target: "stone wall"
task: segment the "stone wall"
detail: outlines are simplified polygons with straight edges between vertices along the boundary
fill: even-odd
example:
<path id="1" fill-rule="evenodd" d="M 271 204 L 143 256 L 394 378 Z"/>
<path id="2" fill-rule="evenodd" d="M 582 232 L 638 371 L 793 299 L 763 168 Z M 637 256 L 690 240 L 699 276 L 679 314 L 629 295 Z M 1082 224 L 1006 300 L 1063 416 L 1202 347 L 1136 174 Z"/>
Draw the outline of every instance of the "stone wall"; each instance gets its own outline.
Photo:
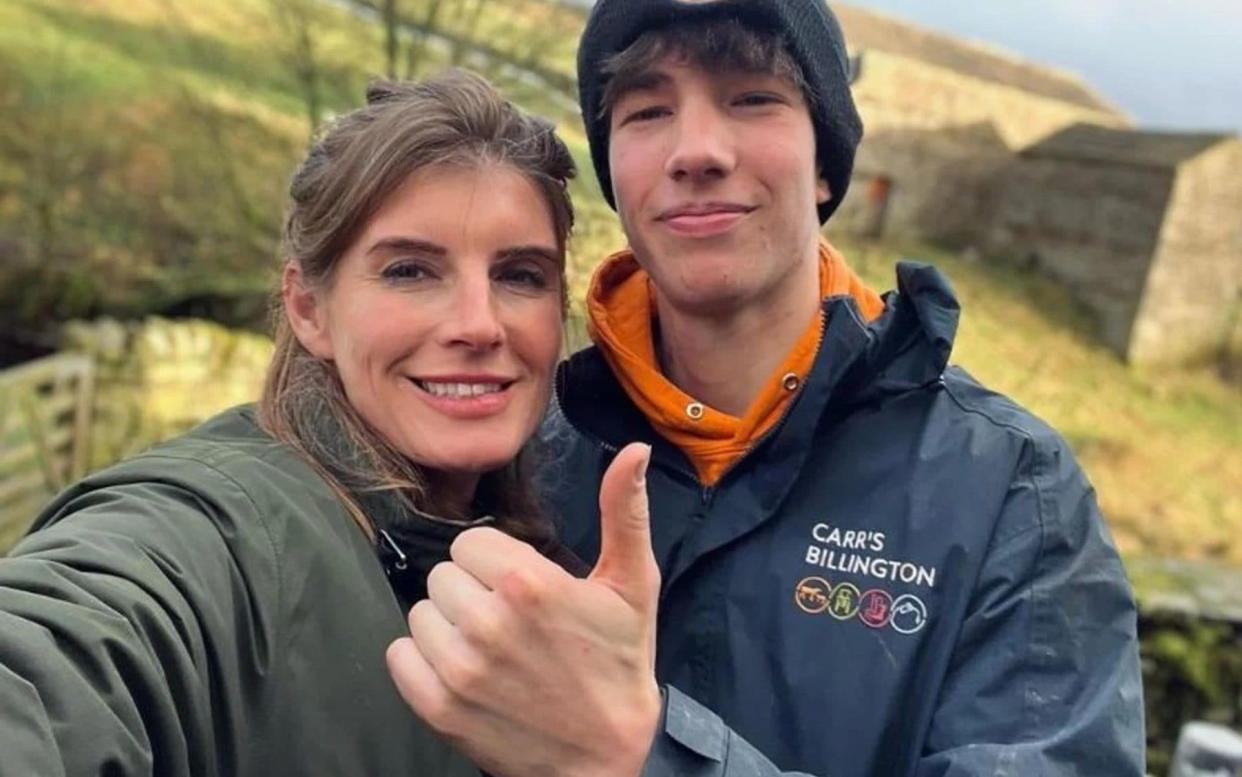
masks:
<path id="1" fill-rule="evenodd" d="M 945 130 L 890 129 L 870 132 L 858 152 L 851 193 L 830 223 L 832 229 L 859 236 L 928 241 L 954 248 L 977 244 L 990 222 L 998 175 L 1012 156 L 991 124 L 977 124 Z"/>
<path id="2" fill-rule="evenodd" d="M 180 432 L 226 408 L 258 398 L 271 352 L 271 341 L 257 334 L 235 331 L 207 321 L 175 321 L 151 318 L 139 323 L 122 323 L 112 320 L 68 323 L 63 332 L 63 348 L 92 355 L 97 363 L 96 399 L 91 448 L 91 468 L 104 466 Z"/>
<path id="3" fill-rule="evenodd" d="M 833 220 L 833 228 L 849 234 L 927 240 L 951 246 L 977 245 L 984 240 L 992 219 L 998 176 L 1014 151 L 1074 123 L 1083 121 L 1112 126 L 1124 126 L 1123 117 L 1044 97 L 883 51 L 870 49 L 863 53 L 861 75 L 853 92 L 867 131 L 858 153 L 851 193 Z M 883 179 L 889 197 L 882 206 L 876 202 L 874 182 Z"/>
<path id="4" fill-rule="evenodd" d="M 994 224 L 988 239 L 989 252 L 1019 261 L 1063 284 L 1069 294 L 1096 313 L 1101 341 L 1120 354 L 1127 354 L 1136 310 L 1160 235 L 1160 228 L 1173 185 L 1173 171 L 1075 160 L 1020 156 L 1003 172 Z"/>
<path id="5" fill-rule="evenodd" d="M 865 123 L 868 135 L 888 130 L 941 130 L 981 124 L 993 124 L 1003 142 L 1011 149 L 1025 147 L 1065 127 L 1078 122 L 1120 127 L 1128 125 L 1125 117 L 1033 94 L 1014 87 L 982 80 L 947 69 L 879 50 L 862 51 L 860 76 L 853 87 L 854 96 Z"/>
<path id="6" fill-rule="evenodd" d="M 1142 659 L 1148 747 L 1148 774 L 1167 775 L 1177 737 L 1184 723 L 1195 720 L 1209 721 L 1242 731 L 1242 606 L 1242 571 L 1235 568 L 1167 559 L 1132 559 L 1125 563 L 1140 605 L 1139 632 Z"/>
<path id="7" fill-rule="evenodd" d="M 1179 170 L 1126 355 L 1132 363 L 1147 363 L 1217 359 L 1226 351 L 1238 325 L 1235 317 L 1242 295 L 1242 180 L 1237 176 L 1242 167 L 1242 139 L 1225 142 L 1185 164 Z"/>

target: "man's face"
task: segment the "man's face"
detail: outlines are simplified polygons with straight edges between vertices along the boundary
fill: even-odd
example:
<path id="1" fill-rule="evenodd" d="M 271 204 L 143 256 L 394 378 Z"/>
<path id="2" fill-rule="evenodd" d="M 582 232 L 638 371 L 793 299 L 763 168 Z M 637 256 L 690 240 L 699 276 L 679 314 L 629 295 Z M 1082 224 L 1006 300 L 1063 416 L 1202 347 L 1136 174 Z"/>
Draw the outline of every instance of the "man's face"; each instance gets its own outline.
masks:
<path id="1" fill-rule="evenodd" d="M 715 316 L 758 303 L 780 304 L 792 283 L 801 283 L 806 277 L 797 270 L 815 262 L 818 230 L 817 204 L 829 198 L 828 187 L 817 172 L 814 131 L 806 103 L 798 87 L 783 77 L 768 73 L 709 72 L 669 56 L 618 96 L 610 110 L 610 166 L 617 206 L 626 234 L 641 265 L 650 273 L 662 298 L 679 311 Z"/>

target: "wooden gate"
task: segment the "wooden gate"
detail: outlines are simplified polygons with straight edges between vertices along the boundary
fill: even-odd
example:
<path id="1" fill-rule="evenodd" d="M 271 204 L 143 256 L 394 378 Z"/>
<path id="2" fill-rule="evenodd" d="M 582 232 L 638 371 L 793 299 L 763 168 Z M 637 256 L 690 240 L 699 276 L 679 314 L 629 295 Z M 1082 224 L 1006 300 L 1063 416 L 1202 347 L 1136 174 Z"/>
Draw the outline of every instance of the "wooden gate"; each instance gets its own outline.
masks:
<path id="1" fill-rule="evenodd" d="M 4 552 L 19 538 L 38 511 L 52 495 L 84 474 L 89 460 L 89 437 L 93 396 L 94 367 L 90 357 L 73 354 L 60 354 L 34 361 L 0 372 L 0 553 Z"/>

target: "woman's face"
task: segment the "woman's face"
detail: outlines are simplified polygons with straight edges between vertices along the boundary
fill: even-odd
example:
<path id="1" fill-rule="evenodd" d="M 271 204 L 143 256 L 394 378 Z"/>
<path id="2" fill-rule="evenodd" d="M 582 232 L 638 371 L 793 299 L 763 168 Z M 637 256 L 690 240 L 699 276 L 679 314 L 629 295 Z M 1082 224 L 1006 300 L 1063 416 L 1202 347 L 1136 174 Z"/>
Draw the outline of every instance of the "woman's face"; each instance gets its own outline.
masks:
<path id="1" fill-rule="evenodd" d="M 511 167 L 486 165 L 478 167 L 435 166 L 418 171 L 392 194 L 341 259 L 329 287 L 309 292 L 292 264 L 286 274 L 286 304 L 296 335 L 312 354 L 334 362 L 350 402 L 377 432 L 410 459 L 434 471 L 449 488 L 445 495 L 469 503 L 480 474 L 507 464 L 532 434 L 545 411 L 562 337 L 562 263 L 550 210 L 537 187 Z"/>

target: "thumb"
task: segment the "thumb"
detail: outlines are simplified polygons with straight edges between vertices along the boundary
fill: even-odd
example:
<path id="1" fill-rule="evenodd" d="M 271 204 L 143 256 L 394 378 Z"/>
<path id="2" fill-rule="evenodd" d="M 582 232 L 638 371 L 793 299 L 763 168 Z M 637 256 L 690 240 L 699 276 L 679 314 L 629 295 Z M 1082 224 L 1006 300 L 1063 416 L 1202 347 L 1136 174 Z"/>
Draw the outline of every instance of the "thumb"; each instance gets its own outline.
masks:
<path id="1" fill-rule="evenodd" d="M 659 592 L 660 574 L 652 550 L 646 482 L 646 472 L 651 453 L 650 445 L 634 443 L 627 446 L 619 452 L 603 476 L 599 497 L 601 525 L 601 545 L 599 558 L 590 576 L 591 580 L 605 584 L 614 590 L 636 609 L 654 611 Z"/>

